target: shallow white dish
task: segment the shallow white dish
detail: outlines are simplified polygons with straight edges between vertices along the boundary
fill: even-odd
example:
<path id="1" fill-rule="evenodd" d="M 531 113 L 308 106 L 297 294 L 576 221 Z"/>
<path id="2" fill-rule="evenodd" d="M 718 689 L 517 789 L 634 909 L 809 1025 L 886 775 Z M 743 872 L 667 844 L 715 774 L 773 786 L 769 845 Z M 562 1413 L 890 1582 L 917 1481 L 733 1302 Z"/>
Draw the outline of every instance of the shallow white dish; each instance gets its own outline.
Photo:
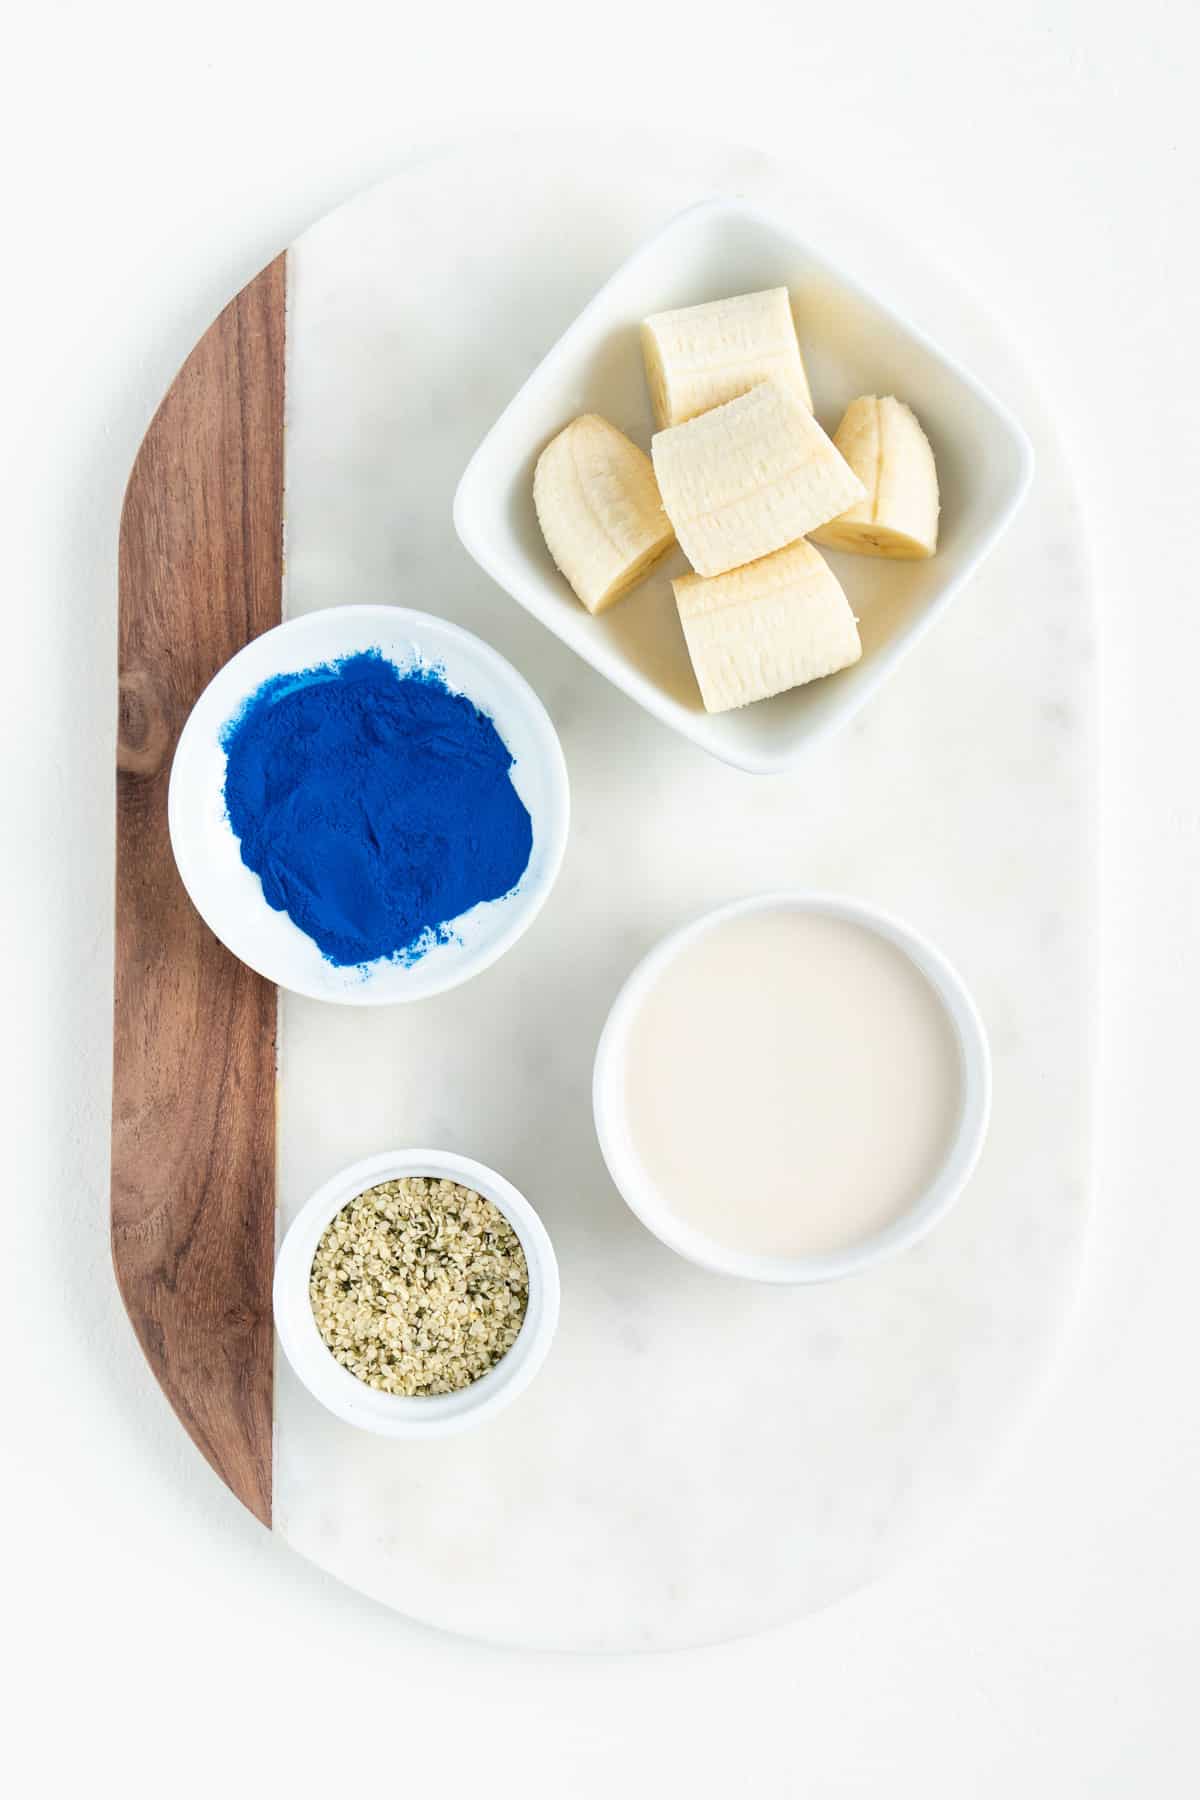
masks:
<path id="1" fill-rule="evenodd" d="M 423 1438 L 449 1435 L 482 1422 L 512 1402 L 525 1389 L 543 1364 L 558 1325 L 560 1292 L 557 1262 L 549 1237 L 529 1202 L 507 1181 L 485 1165 L 443 1150 L 416 1149 L 380 1153 L 349 1166 L 322 1186 L 302 1208 L 286 1234 L 277 1259 L 273 1293 L 274 1320 L 288 1363 L 311 1394 L 345 1423 L 391 1438 Z M 528 1266 L 529 1294 L 525 1318 L 515 1344 L 495 1366 L 468 1387 L 447 1395 L 408 1397 L 385 1394 L 369 1388 L 336 1361 L 319 1334 L 309 1297 L 309 1274 L 322 1234 L 335 1215 L 358 1194 L 380 1183 L 415 1176 L 446 1178 L 483 1195 L 505 1215 L 519 1236 Z"/>
<path id="2" fill-rule="evenodd" d="M 916 329 L 809 248 L 790 226 L 737 199 L 720 199 L 681 212 L 619 268 L 540 363 L 478 447 L 461 479 L 454 502 L 454 523 L 465 548 L 496 581 L 602 674 L 657 717 L 726 762 L 758 773 L 791 766 L 813 743 L 852 717 L 965 583 L 1020 506 L 1032 476 L 1033 452 L 1025 433 L 998 400 Z M 777 285 L 789 287 L 817 416 L 831 433 L 850 400 L 864 393 L 895 394 L 915 409 L 935 449 L 943 503 L 938 554 L 926 562 L 897 563 L 827 551 L 860 622 L 864 653 L 858 665 L 835 676 L 735 712 L 711 716 L 703 710 L 675 610 L 669 578 L 688 567 L 679 551 L 672 552 L 645 583 L 598 619 L 586 613 L 552 563 L 533 512 L 532 479 L 537 455 L 556 431 L 581 412 L 598 411 L 648 449 L 653 426 L 638 336 L 639 322 L 653 311 Z"/>
<path id="3" fill-rule="evenodd" d="M 905 924 L 874 907 L 836 896 L 801 892 L 784 892 L 753 897 L 716 909 L 667 936 L 638 964 L 619 992 L 599 1039 L 593 1075 L 593 1111 L 600 1148 L 614 1182 L 634 1214 L 665 1244 L 698 1265 L 715 1272 L 766 1282 L 796 1284 L 824 1281 L 856 1273 L 917 1243 L 946 1213 L 965 1189 L 983 1146 L 990 1110 L 991 1078 L 987 1038 L 976 1007 L 960 977 L 935 948 Z M 630 1026 L 646 996 L 670 960 L 722 921 L 752 913 L 787 910 L 816 912 L 866 927 L 898 947 L 921 971 L 940 1000 L 954 1031 L 959 1053 L 960 1103 L 956 1127 L 939 1171 L 916 1204 L 882 1230 L 836 1251 L 806 1257 L 745 1252 L 721 1243 L 690 1226 L 669 1207 L 646 1174 L 628 1132 L 624 1101 L 624 1054 Z"/>
<path id="4" fill-rule="evenodd" d="M 357 1005 L 377 1005 L 421 999 L 459 985 L 494 962 L 531 925 L 553 886 L 564 852 L 570 816 L 566 764 L 553 724 L 534 691 L 519 673 L 482 639 L 443 619 L 401 607 L 358 605 L 312 613 L 264 632 L 229 660 L 200 696 L 181 734 L 171 772 L 168 809 L 171 843 L 180 875 L 196 908 L 219 939 L 243 962 L 280 986 L 310 997 Z M 223 800 L 226 759 L 220 733 L 249 695 L 274 674 L 311 668 L 368 648 L 378 648 L 401 668 L 436 665 L 452 689 L 463 692 L 490 716 L 514 759 L 511 778 L 533 821 L 533 843 L 529 863 L 517 887 L 502 899 L 481 904 L 453 922 L 452 940 L 434 946 L 412 964 L 380 960 L 363 968 L 334 966 L 287 915 L 268 906 L 258 877 L 244 865 Z"/>

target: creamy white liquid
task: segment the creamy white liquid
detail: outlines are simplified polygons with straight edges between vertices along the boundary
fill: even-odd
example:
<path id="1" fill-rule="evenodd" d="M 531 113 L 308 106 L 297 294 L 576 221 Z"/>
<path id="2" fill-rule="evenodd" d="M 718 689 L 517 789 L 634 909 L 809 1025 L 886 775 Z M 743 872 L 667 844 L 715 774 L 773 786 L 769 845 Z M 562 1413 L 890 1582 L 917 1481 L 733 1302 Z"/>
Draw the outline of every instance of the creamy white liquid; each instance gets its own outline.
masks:
<path id="1" fill-rule="evenodd" d="M 958 1118 L 963 1090 L 955 1031 L 929 982 L 902 951 L 867 927 L 815 913 L 775 910 L 730 918 L 704 933 L 666 965 L 628 1027 L 625 1066 L 627 1120 L 634 1149 L 664 1204 L 681 1219 L 726 1247 L 797 1256 L 841 1249 L 882 1228 L 916 1202 L 945 1157 Z"/>

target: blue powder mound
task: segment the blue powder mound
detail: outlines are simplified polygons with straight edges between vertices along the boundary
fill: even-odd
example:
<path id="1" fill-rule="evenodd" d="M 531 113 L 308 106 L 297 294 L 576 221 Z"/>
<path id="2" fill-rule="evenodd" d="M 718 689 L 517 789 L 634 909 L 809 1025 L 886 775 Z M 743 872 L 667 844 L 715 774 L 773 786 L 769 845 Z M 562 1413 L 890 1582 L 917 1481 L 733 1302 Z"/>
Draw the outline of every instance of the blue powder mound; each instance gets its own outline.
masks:
<path id="1" fill-rule="evenodd" d="M 509 894 L 527 868 L 532 846 L 532 822 L 509 777 L 513 759 L 490 718 L 431 670 L 401 671 L 375 649 L 314 669 L 273 677 L 257 690 L 223 732 L 226 807 L 245 864 L 259 876 L 268 905 L 287 914 L 333 964 L 350 967 L 386 958 L 412 962 L 435 942 L 449 939 L 449 923 L 479 904 Z"/>

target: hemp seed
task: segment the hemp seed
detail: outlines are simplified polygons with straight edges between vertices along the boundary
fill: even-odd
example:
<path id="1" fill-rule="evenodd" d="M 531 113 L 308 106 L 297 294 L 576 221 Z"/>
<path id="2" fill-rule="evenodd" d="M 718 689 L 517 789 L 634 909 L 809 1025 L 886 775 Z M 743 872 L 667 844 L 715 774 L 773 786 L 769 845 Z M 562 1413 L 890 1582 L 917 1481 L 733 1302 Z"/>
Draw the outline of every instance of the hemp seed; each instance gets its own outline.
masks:
<path id="1" fill-rule="evenodd" d="M 528 1304 L 528 1267 L 518 1235 L 500 1210 L 479 1194 L 443 1178 L 407 1177 L 367 1189 L 339 1211 L 321 1237 L 310 1273 L 310 1301 L 321 1337 L 338 1362 L 374 1390 L 408 1397 L 451 1393 L 468 1386 L 501 1360 L 517 1339 Z"/>

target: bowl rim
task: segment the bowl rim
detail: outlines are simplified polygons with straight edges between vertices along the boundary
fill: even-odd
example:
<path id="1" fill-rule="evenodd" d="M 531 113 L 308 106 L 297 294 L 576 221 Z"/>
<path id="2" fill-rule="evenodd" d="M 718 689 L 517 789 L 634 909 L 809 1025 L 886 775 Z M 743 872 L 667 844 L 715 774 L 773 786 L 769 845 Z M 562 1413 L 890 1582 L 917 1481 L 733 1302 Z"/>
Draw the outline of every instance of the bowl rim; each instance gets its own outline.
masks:
<path id="1" fill-rule="evenodd" d="M 240 962 L 283 990 L 331 1004 L 357 1006 L 384 1006 L 413 1003 L 454 989 L 490 967 L 524 935 L 544 907 L 560 873 L 570 829 L 570 784 L 565 757 L 555 725 L 535 689 L 512 663 L 483 638 L 447 618 L 401 605 L 365 602 L 317 609 L 285 620 L 256 635 L 222 664 L 194 701 L 173 752 L 168 789 L 168 832 L 176 868 L 193 906 L 210 930 Z M 337 993 L 290 974 L 283 980 L 277 966 L 266 966 L 270 959 L 249 955 L 228 940 L 226 923 L 209 902 L 203 885 L 202 858 L 189 840 L 181 795 L 182 777 L 198 741 L 212 732 L 216 693 L 239 661 L 267 640 L 297 637 L 333 618 L 340 622 L 376 620 L 411 632 L 415 639 L 432 626 L 440 636 L 458 640 L 484 659 L 508 686 L 535 731 L 538 754 L 550 791 L 543 821 L 549 850 L 540 877 L 518 893 L 507 927 L 488 943 L 445 963 L 442 975 L 413 991 L 384 991 L 367 981 Z"/>
<path id="2" fill-rule="evenodd" d="M 1008 407 L 953 356 L 891 304 L 809 243 L 785 218 L 737 194 L 720 194 L 696 201 L 672 215 L 613 270 L 529 374 L 479 442 L 460 476 L 453 502 L 453 521 L 459 540 L 478 565 L 514 599 L 592 668 L 661 722 L 724 763 L 752 774 L 774 774 L 793 767 L 808 753 L 857 716 L 904 657 L 912 650 L 974 574 L 1023 505 L 1035 473 L 1036 457 L 1030 438 Z M 1016 479 L 1006 504 L 997 512 L 962 568 L 894 640 L 879 650 L 847 700 L 789 746 L 770 750 L 707 736 L 701 728 L 707 713 L 683 714 L 649 677 L 618 658 L 597 660 L 557 630 L 539 603 L 525 595 L 527 576 L 524 563 L 498 551 L 476 527 L 472 500 L 490 445 L 537 383 L 566 363 L 613 288 L 653 254 L 674 231 L 724 216 L 746 219 L 788 240 L 812 265 L 837 281 L 846 291 L 873 306 L 963 384 L 1003 427 L 1016 452 Z"/>
<path id="3" fill-rule="evenodd" d="M 451 1151 L 419 1147 L 378 1152 L 338 1170 L 306 1200 L 283 1236 L 276 1260 L 272 1292 L 275 1329 L 288 1364 L 311 1396 L 343 1422 L 385 1437 L 413 1439 L 452 1435 L 494 1416 L 522 1393 L 542 1367 L 556 1332 L 560 1307 L 560 1278 L 553 1244 L 537 1212 L 521 1192 L 489 1166 Z M 515 1344 L 487 1373 L 454 1394 L 412 1397 L 383 1394 L 366 1386 L 336 1361 L 320 1336 L 309 1298 L 308 1277 L 321 1236 L 331 1219 L 357 1195 L 380 1183 L 408 1176 L 448 1178 L 481 1194 L 500 1210 L 516 1230 L 525 1254 L 529 1278 L 529 1303 Z"/>
<path id="4" fill-rule="evenodd" d="M 962 1195 L 982 1151 L 991 1109 L 991 1058 L 986 1032 L 974 1000 L 958 972 L 930 941 L 886 910 L 854 898 L 817 890 L 793 889 L 748 896 L 699 915 L 666 935 L 639 961 L 620 988 L 600 1034 L 593 1069 L 593 1117 L 601 1152 L 614 1184 L 631 1211 L 660 1241 L 687 1259 L 712 1272 L 769 1283 L 797 1285 L 827 1281 L 858 1273 L 913 1246 L 943 1218 Z M 865 927 L 900 949 L 931 984 L 953 1028 L 959 1051 L 962 1090 L 958 1120 L 941 1165 L 922 1194 L 902 1214 L 880 1230 L 838 1250 L 811 1255 L 746 1252 L 725 1245 L 688 1225 L 670 1210 L 639 1163 L 627 1134 L 619 1092 L 625 1033 L 642 1000 L 663 969 L 697 939 L 729 919 L 767 911 L 810 911 Z"/>

